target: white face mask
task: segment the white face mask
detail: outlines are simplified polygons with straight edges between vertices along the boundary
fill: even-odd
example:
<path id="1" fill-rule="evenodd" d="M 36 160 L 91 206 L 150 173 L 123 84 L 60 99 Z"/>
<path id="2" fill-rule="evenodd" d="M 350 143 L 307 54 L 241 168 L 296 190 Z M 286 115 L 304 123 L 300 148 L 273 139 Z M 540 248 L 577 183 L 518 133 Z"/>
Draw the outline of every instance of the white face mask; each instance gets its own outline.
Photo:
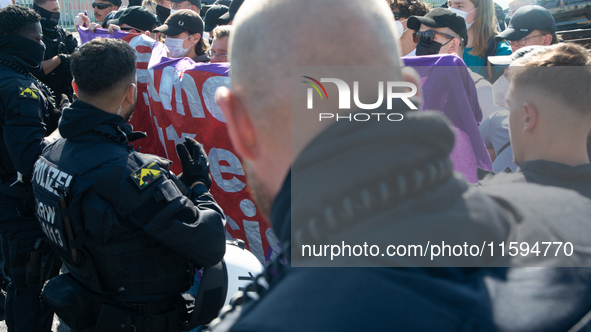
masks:
<path id="1" fill-rule="evenodd" d="M 492 86 L 493 97 L 493 101 L 495 105 L 508 109 L 509 108 L 508 104 L 506 100 L 506 96 L 510 81 L 503 75 L 498 78 Z"/>
<path id="2" fill-rule="evenodd" d="M 404 27 L 402 23 L 403 22 L 407 21 L 409 19 L 404 19 L 406 20 L 400 21 L 399 20 L 395 21 L 395 23 L 397 28 L 398 34 L 399 35 L 398 38 L 401 38 L 404 32 L 405 32 L 409 29 L 404 29 Z"/>
<path id="3" fill-rule="evenodd" d="M 460 10 L 455 8 L 449 7 L 448 9 L 455 13 L 464 18 L 465 22 L 468 14 L 469 14 L 479 8 L 477 7 L 472 10 L 473 11 L 468 12 Z M 466 22 L 466 28 L 469 29 L 474 22 L 474 20 L 472 23 L 468 23 Z"/>
<path id="4" fill-rule="evenodd" d="M 189 48 L 185 48 L 183 47 L 184 41 L 190 37 L 190 36 L 187 37 L 183 39 L 167 37 L 165 40 L 165 44 L 168 48 L 170 52 L 172 58 L 177 58 L 183 57 L 188 53 L 189 49 L 194 45 L 189 46 Z"/>

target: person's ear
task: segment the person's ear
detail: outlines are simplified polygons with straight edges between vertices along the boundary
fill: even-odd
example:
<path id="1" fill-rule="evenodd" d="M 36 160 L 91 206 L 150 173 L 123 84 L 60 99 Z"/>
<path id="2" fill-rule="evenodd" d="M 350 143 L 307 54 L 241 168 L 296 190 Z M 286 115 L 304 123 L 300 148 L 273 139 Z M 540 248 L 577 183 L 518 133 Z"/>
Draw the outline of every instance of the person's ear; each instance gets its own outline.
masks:
<path id="1" fill-rule="evenodd" d="M 534 105 L 529 103 L 525 103 L 522 107 L 523 107 L 523 115 L 524 119 L 523 124 L 523 131 L 526 132 L 531 132 L 534 128 L 537 122 L 538 111 Z"/>
<path id="2" fill-rule="evenodd" d="M 448 52 L 448 53 L 457 52 L 459 47 L 460 43 L 459 39 L 455 38 L 451 40 L 451 46 Z"/>
<path id="3" fill-rule="evenodd" d="M 198 43 L 201 38 L 201 34 L 197 33 L 191 36 L 193 44 L 194 44 Z"/>
<path id="4" fill-rule="evenodd" d="M 78 94 L 78 87 L 75 81 L 76 80 L 72 80 L 72 85 L 74 92 L 74 93 Z"/>
<path id="5" fill-rule="evenodd" d="M 147 36 L 148 37 L 153 38 L 151 36 L 151 32 L 147 30 L 143 33 L 143 34 Z"/>
<path id="6" fill-rule="evenodd" d="M 544 40 L 542 45 L 545 46 L 551 45 L 552 39 L 553 39 L 551 34 L 547 34 L 545 35 L 544 36 Z"/>
<path id="7" fill-rule="evenodd" d="M 135 100 L 136 94 L 135 92 L 136 88 L 136 83 L 131 83 L 127 88 L 125 97 L 125 101 L 130 105 L 135 103 L 137 101 Z"/>
<path id="8" fill-rule="evenodd" d="M 219 87 L 216 92 L 216 101 L 220 107 L 225 118 L 227 130 L 231 141 L 237 153 L 244 159 L 252 160 L 256 158 L 258 154 L 258 150 L 255 126 L 242 100 L 234 95 L 227 87 Z"/>

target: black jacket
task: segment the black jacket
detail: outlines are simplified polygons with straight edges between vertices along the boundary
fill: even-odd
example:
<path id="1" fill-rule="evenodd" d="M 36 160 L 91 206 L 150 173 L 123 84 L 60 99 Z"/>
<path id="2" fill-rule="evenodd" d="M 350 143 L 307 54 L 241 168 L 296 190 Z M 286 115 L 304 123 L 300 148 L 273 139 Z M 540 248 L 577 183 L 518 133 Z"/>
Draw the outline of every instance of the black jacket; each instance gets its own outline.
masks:
<path id="1" fill-rule="evenodd" d="M 50 116 L 54 114 L 53 101 L 50 97 L 50 91 L 42 84 L 29 74 L 36 60 L 31 59 L 23 42 L 25 38 L 17 35 L 0 36 L 0 89 L 0 176 L 7 182 L 14 182 L 18 171 L 26 177 L 30 177 L 35 162 L 46 144 L 43 138 L 56 128 L 48 128 Z"/>
<path id="2" fill-rule="evenodd" d="M 77 101 L 64 110 L 59 128 L 63 138 L 48 146 L 35 166 L 33 184 L 42 228 L 74 277 L 87 288 L 121 302 L 135 302 L 156 301 L 186 291 L 192 283 L 189 260 L 203 267 L 219 263 L 225 252 L 225 232 L 223 212 L 203 185 L 197 185 L 189 192 L 168 169 L 170 162 L 152 155 L 141 154 L 133 150 L 130 141 L 146 135 L 132 132 L 132 128 L 120 116 L 107 113 L 81 101 Z M 80 250 L 86 258 L 82 267 L 74 266 L 70 251 L 71 247 Z M 76 240 L 68 241 L 63 217 L 69 214 Z M 69 204 L 66 212 L 59 200 L 59 195 L 64 195 Z"/>
<path id="3" fill-rule="evenodd" d="M 531 233 L 518 229 L 518 224 L 533 225 L 562 218 L 586 234 L 591 228 L 585 216 L 591 213 L 589 200 L 568 191 L 521 184 L 484 189 L 470 188 L 462 178 L 443 171 L 424 171 L 432 168 L 427 165 L 448 156 L 453 146 L 453 134 L 441 115 L 427 112 L 406 112 L 405 120 L 396 125 L 375 122 L 335 124 L 313 140 L 293 164 L 291 172 L 273 204 L 271 215 L 272 226 L 284 247 L 293 246 L 298 236 L 293 236 L 315 216 L 316 233 L 330 244 L 352 233 L 363 240 L 369 239 L 395 242 L 412 233 L 396 234 L 403 226 L 441 229 L 461 225 L 455 232 L 461 240 L 471 241 L 478 237 L 481 230 L 497 242 L 514 237 L 523 242 L 530 235 L 538 236 L 547 230 L 543 227 Z M 518 292 L 499 292 L 501 288 L 509 289 L 505 283 L 508 269 L 502 270 L 477 267 L 405 268 L 300 268 L 285 266 L 279 273 L 267 268 L 266 278 L 270 287 L 258 286 L 260 300 L 247 300 L 236 321 L 229 323 L 232 331 L 508 331 L 513 327 L 524 327 L 510 319 L 519 315 L 523 321 L 545 316 L 544 325 L 536 324 L 538 330 L 564 331 L 575 324 L 591 306 L 591 302 L 564 299 L 563 303 L 581 305 L 560 315 L 549 311 L 550 307 L 540 307 L 544 313 L 529 311 L 535 303 L 523 302 L 523 310 L 519 306 L 521 299 Z M 582 279 L 576 286 L 563 285 L 563 290 L 574 292 L 589 288 L 582 282 L 587 279 L 584 274 L 573 277 Z M 512 316 L 504 316 L 497 303 L 514 302 Z M 534 279 L 525 279 L 522 285 L 532 291 L 544 292 Z M 332 230 L 325 226 L 323 218 L 330 218 L 335 215 L 336 225 Z M 492 265 L 499 262 L 479 261 L 477 257 L 471 263 Z M 576 232 L 568 232 L 565 237 L 577 241 Z M 372 189 L 373 182 L 383 189 L 382 194 Z M 552 210 L 554 204 L 562 207 Z"/>

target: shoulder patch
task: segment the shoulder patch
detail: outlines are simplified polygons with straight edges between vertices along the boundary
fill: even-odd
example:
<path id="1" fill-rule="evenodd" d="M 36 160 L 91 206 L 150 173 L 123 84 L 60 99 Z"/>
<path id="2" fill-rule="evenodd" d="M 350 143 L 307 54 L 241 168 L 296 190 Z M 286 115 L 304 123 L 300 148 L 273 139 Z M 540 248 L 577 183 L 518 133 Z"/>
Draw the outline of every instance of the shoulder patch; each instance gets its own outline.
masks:
<path id="1" fill-rule="evenodd" d="M 162 171 L 155 161 L 150 163 L 145 165 L 141 167 L 141 168 L 130 175 L 133 181 L 138 187 L 141 190 L 148 186 L 150 184 L 155 181 L 162 176 Z"/>
<path id="2" fill-rule="evenodd" d="M 19 87 L 19 93 L 18 97 L 20 98 L 27 99 L 39 100 L 40 98 L 40 93 L 37 89 L 29 87 Z"/>

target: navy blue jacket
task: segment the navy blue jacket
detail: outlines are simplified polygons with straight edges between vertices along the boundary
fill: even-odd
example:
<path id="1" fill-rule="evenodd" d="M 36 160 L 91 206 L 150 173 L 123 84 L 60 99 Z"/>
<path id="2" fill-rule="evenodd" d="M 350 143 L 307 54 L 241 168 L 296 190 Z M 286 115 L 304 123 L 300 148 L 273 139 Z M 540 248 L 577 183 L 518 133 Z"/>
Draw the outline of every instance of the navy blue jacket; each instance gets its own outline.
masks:
<path id="1" fill-rule="evenodd" d="M 168 296 L 186 291 L 192 283 L 189 260 L 200 266 L 210 266 L 220 262 L 225 252 L 225 239 L 224 214 L 204 185 L 197 185 L 188 191 L 168 169 L 170 162 L 152 155 L 143 154 L 133 150 L 130 141 L 144 135 L 132 132 L 132 128 L 118 115 L 110 114 L 78 100 L 63 111 L 59 126 L 63 138 L 49 145 L 35 165 L 33 185 L 37 202 L 37 210 L 42 228 L 74 277 L 89 289 L 122 302 L 137 301 L 158 301 Z M 70 248 L 78 249 L 90 258 L 85 261 L 94 266 L 78 269 L 72 263 Z M 69 241 L 63 220 L 69 214 L 76 241 Z M 69 204 L 67 213 L 59 201 L 60 194 L 64 195 Z M 88 270 L 95 270 L 97 275 L 88 275 Z"/>
<path id="2" fill-rule="evenodd" d="M 18 171 L 26 177 L 30 177 L 35 162 L 46 144 L 43 137 L 49 134 L 47 125 L 50 120 L 50 113 L 53 109 L 50 91 L 29 74 L 31 68 L 26 64 L 33 61 L 23 61 L 28 58 L 27 50 L 22 48 L 21 41 L 22 36 L 9 35 L 0 37 L 0 98 L 0 176 L 7 182 L 15 180 Z"/>

